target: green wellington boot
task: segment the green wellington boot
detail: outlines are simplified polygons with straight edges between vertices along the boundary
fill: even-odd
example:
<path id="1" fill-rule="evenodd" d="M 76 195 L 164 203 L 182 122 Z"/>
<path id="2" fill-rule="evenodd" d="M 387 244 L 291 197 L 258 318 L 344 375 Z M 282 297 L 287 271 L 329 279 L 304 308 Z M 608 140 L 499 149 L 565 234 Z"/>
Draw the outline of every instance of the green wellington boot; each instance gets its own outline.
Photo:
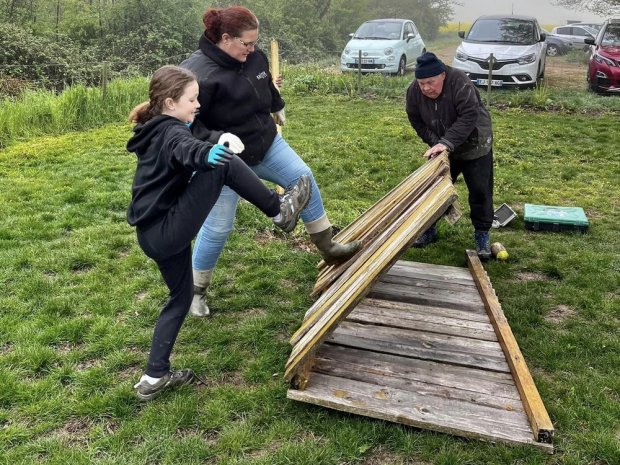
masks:
<path id="1" fill-rule="evenodd" d="M 332 228 L 330 225 L 327 229 L 310 235 L 310 239 L 318 249 L 321 256 L 328 265 L 336 264 L 345 261 L 355 254 L 360 249 L 362 245 L 360 241 L 353 241 L 347 244 L 343 244 L 333 241 L 332 236 Z"/>

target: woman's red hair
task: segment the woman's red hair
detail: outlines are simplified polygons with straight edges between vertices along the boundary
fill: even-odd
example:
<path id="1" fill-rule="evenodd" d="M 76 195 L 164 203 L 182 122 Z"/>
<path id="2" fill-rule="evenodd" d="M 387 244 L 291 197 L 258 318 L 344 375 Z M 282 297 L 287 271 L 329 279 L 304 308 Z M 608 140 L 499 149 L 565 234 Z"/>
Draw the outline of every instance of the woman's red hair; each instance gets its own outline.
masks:
<path id="1" fill-rule="evenodd" d="M 240 37 L 245 31 L 258 29 L 259 25 L 258 19 L 249 9 L 239 6 L 232 6 L 227 8 L 210 8 L 203 14 L 203 23 L 205 27 L 205 36 L 214 43 L 218 43 L 221 39 L 225 32 L 234 37 Z"/>

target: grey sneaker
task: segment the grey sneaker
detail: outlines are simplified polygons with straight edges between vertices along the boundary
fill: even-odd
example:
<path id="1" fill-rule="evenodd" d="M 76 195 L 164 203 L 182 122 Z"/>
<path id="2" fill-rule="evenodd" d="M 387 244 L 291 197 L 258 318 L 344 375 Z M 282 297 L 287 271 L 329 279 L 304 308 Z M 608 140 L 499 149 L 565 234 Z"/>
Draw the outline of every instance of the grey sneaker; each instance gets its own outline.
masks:
<path id="1" fill-rule="evenodd" d="M 284 194 L 281 198 L 280 215 L 280 220 L 273 220 L 274 224 L 285 232 L 290 232 L 296 227 L 300 214 L 307 205 L 310 199 L 312 190 L 312 185 L 310 179 L 307 175 L 302 175 L 294 185 L 286 190 Z"/>
<path id="2" fill-rule="evenodd" d="M 158 396 L 162 391 L 190 383 L 195 379 L 195 375 L 191 369 L 183 369 L 185 370 L 171 371 L 162 377 L 155 384 L 151 384 L 145 381 L 142 381 L 134 385 L 137 397 L 142 401 L 148 401 Z"/>

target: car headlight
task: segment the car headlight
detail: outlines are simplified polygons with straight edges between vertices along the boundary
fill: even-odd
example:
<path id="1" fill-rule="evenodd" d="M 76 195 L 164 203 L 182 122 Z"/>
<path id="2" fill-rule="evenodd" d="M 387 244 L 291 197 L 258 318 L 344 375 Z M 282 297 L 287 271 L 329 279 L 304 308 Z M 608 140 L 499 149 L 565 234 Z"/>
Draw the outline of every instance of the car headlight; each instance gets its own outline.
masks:
<path id="1" fill-rule="evenodd" d="M 594 60 L 599 63 L 604 63 L 612 67 L 616 66 L 616 63 L 612 60 L 599 54 L 600 53 L 595 53 L 594 56 Z"/>
<path id="2" fill-rule="evenodd" d="M 535 61 L 536 57 L 534 53 L 527 55 L 518 58 L 518 63 L 521 64 L 527 64 L 532 63 Z"/>
<path id="3" fill-rule="evenodd" d="M 455 56 L 456 59 L 460 61 L 467 61 L 469 57 L 468 56 L 468 55 L 461 51 L 457 49 Z"/>
<path id="4" fill-rule="evenodd" d="M 393 49 L 391 47 L 387 47 L 389 48 L 384 49 L 384 54 L 389 56 L 393 54 Z"/>
<path id="5" fill-rule="evenodd" d="M 344 55 L 348 55 L 350 53 L 350 49 L 344 49 L 343 54 Z"/>

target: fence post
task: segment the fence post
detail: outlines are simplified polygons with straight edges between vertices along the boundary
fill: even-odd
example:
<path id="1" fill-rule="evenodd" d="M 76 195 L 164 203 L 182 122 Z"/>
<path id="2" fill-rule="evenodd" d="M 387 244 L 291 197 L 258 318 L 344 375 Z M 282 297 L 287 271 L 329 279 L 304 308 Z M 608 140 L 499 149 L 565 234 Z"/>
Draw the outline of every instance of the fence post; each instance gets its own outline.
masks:
<path id="1" fill-rule="evenodd" d="M 101 78 L 102 94 L 104 99 L 106 98 L 107 94 L 108 74 L 108 62 L 103 62 L 102 74 Z"/>
<path id="2" fill-rule="evenodd" d="M 358 55 L 358 95 L 361 94 L 361 69 L 362 51 L 360 48 Z"/>
<path id="3" fill-rule="evenodd" d="M 493 65 L 495 61 L 493 54 L 492 52 L 489 56 L 488 60 L 489 66 L 488 65 L 487 94 L 487 106 L 490 106 L 491 102 L 492 75 Z"/>

